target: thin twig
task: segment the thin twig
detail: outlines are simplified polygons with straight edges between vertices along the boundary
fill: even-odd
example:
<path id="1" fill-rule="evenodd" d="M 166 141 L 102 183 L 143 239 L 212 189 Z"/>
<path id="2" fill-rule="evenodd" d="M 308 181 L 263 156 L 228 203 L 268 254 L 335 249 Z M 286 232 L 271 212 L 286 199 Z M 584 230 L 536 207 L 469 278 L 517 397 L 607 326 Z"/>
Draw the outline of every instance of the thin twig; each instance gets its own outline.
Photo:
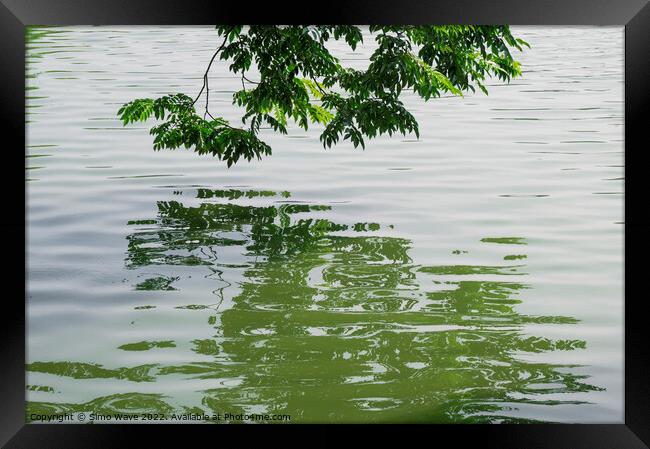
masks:
<path id="1" fill-rule="evenodd" d="M 320 85 L 321 84 L 312 77 L 314 76 L 310 76 L 311 79 L 319 90 L 320 90 L 323 95 L 326 95 L 326 93 L 322 88 Z"/>
<path id="2" fill-rule="evenodd" d="M 224 39 L 222 43 L 212 56 L 203 77 L 203 85 L 199 93 L 192 103 L 192 107 L 196 103 L 205 89 L 206 89 L 206 109 L 207 111 L 209 97 L 208 76 L 211 66 L 215 59 L 217 55 L 224 47 L 227 42 L 229 34 L 233 31 L 235 27 L 231 27 L 225 34 Z"/>
<path id="3" fill-rule="evenodd" d="M 253 81 L 247 78 L 244 74 L 243 72 L 242 74 L 242 78 L 248 82 L 249 83 L 254 84 L 258 84 L 259 86 L 260 82 Z"/>

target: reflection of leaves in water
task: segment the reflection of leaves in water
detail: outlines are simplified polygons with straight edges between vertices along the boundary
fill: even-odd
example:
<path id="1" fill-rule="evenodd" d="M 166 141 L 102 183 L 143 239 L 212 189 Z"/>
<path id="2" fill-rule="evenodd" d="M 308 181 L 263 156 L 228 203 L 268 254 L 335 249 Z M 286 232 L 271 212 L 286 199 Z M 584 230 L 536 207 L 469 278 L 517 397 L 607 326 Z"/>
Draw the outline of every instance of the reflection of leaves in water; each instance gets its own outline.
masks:
<path id="1" fill-rule="evenodd" d="M 317 211 L 330 211 L 330 206 L 299 204 L 283 204 L 279 206 L 255 207 L 229 203 L 204 203 L 196 207 L 187 207 L 176 201 L 158 203 L 160 216 L 156 230 L 133 233 L 128 238 L 129 242 L 127 266 L 134 267 L 158 264 L 163 265 L 191 265 L 212 264 L 216 257 L 215 249 L 227 246 L 244 246 L 250 255 L 271 257 L 292 256 L 316 244 L 320 238 L 331 232 L 353 229 L 358 232 L 378 229 L 380 225 L 373 223 L 358 223 L 351 226 L 336 224 L 324 219 L 299 219 L 291 222 L 290 216 Z M 227 195 L 200 188 L 198 198 L 223 197 Z M 249 195 L 228 193 L 227 198 L 252 197 Z M 271 196 L 257 192 L 262 196 Z"/>
<path id="2" fill-rule="evenodd" d="M 127 225 L 141 225 L 152 224 L 156 224 L 156 220 L 152 220 L 146 219 L 144 220 L 131 220 L 127 222 Z"/>
<path id="3" fill-rule="evenodd" d="M 144 281 L 137 284 L 135 288 L 137 290 L 168 290 L 166 291 L 177 290 L 170 285 L 175 281 L 179 279 L 179 277 L 158 276 L 158 277 L 149 278 Z"/>
<path id="4" fill-rule="evenodd" d="M 180 306 L 174 307 L 177 309 L 183 309 L 196 310 L 200 310 L 209 308 L 210 307 L 206 305 L 194 304 L 189 304 L 191 305 Z"/>
<path id="5" fill-rule="evenodd" d="M 527 273 L 517 272 L 517 268 L 523 267 L 521 265 L 511 266 L 479 266 L 457 265 L 451 266 L 442 266 L 424 267 L 419 270 L 422 272 L 433 274 L 463 275 L 474 274 L 517 275 L 522 275 Z"/>
<path id="6" fill-rule="evenodd" d="M 110 378 L 119 379 L 124 379 L 135 382 L 153 381 L 154 379 L 150 374 L 151 369 L 156 365 L 143 365 L 129 368 L 107 369 L 98 364 L 94 364 L 71 362 L 34 362 L 27 365 L 27 371 L 46 373 L 78 379 Z"/>
<path id="7" fill-rule="evenodd" d="M 504 260 L 516 260 L 525 259 L 528 257 L 525 255 L 506 255 L 505 257 L 504 255 Z"/>
<path id="8" fill-rule="evenodd" d="M 29 422 L 32 414 L 47 415 L 82 412 L 89 413 L 109 415 L 114 419 L 115 414 L 125 414 L 162 413 L 169 414 L 177 411 L 164 400 L 164 396 L 160 394 L 124 393 L 101 397 L 88 402 L 80 404 L 33 402 L 28 402 L 26 408 L 26 415 Z"/>
<path id="9" fill-rule="evenodd" d="M 512 244 L 525 245 L 526 243 L 524 238 L 518 237 L 487 237 L 481 239 L 481 242 L 489 243 L 506 244 Z"/>
<path id="10" fill-rule="evenodd" d="M 566 316 L 531 316 L 518 313 L 519 295 L 526 290 L 523 253 L 511 258 L 520 265 L 504 264 L 502 254 L 496 257 L 503 264 L 418 266 L 409 258 L 410 240 L 385 235 L 376 223 L 338 224 L 324 218 L 331 206 L 294 203 L 274 203 L 274 192 L 198 189 L 200 204 L 187 206 L 177 201 L 159 202 L 155 222 L 141 221 L 129 237 L 125 266 L 136 271 L 153 265 L 194 266 L 194 270 L 211 270 L 220 286 L 214 294 L 230 297 L 232 305 L 224 310 L 186 304 L 180 307 L 210 313 L 208 324 L 214 328 L 215 337 L 190 340 L 191 350 L 202 357 L 193 363 L 157 365 L 154 377 L 173 375 L 219 383 L 219 388 L 205 390 L 200 408 L 208 412 L 249 412 L 263 409 L 268 413 L 289 413 L 294 421 L 328 422 L 403 421 L 449 422 L 527 422 L 531 416 L 518 416 L 518 404 L 545 406 L 582 403 L 574 398 L 563 401 L 558 394 L 599 390 L 588 383 L 586 375 L 576 373 L 573 365 L 536 361 L 532 354 L 585 349 L 584 340 L 556 340 L 525 333 L 524 324 L 570 325 L 578 321 Z M 526 245 L 522 237 L 490 237 L 481 241 L 503 245 Z M 119 379 L 126 376 L 122 368 L 109 375 Z M 108 377 L 110 370 L 101 369 L 93 377 Z"/>
<path id="11" fill-rule="evenodd" d="M 130 343 L 119 346 L 118 349 L 129 351 L 145 351 L 154 348 L 172 348 L 176 347 L 175 342 L 167 340 L 165 341 L 143 341 L 134 343 Z"/>
<path id="12" fill-rule="evenodd" d="M 53 388 L 49 386 L 33 385 L 26 385 L 26 389 L 29 391 L 39 391 L 50 392 L 54 392 Z"/>
<path id="13" fill-rule="evenodd" d="M 195 340 L 192 342 L 195 346 L 193 350 L 199 354 L 208 355 L 217 355 L 219 352 L 219 348 L 215 340 L 207 339 L 201 340 Z"/>

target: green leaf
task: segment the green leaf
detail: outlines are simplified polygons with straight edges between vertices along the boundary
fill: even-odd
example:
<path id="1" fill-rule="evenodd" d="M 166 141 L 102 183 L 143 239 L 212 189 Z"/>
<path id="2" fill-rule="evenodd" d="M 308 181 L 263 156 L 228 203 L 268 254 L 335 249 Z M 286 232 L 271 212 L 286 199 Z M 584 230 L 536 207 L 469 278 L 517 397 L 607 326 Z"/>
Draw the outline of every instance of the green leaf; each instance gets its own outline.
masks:
<path id="1" fill-rule="evenodd" d="M 355 147 L 365 148 L 366 140 L 382 135 L 407 134 L 412 133 L 419 137 L 418 123 L 399 98 L 405 90 L 412 90 L 426 101 L 447 92 L 459 96 L 478 88 L 487 94 L 486 79 L 493 77 L 505 82 L 522 74 L 520 64 L 511 56 L 510 49 L 522 50 L 528 43 L 512 35 L 508 26 L 423 25 L 411 26 L 375 25 L 368 27 L 377 44 L 364 71 L 347 67 L 326 48 L 329 40 L 343 40 L 353 51 L 363 40 L 361 29 L 355 26 L 305 25 L 276 26 L 254 25 L 245 28 L 241 25 L 216 26 L 219 41 L 203 76 L 204 84 L 196 100 L 182 93 L 166 95 L 156 99 L 142 98 L 125 103 L 116 113 L 124 125 L 154 118 L 160 122 L 151 128 L 154 150 L 185 148 L 216 157 L 229 167 L 241 160 L 258 159 L 271 153 L 271 148 L 258 137 L 263 124 L 286 135 L 289 119 L 307 131 L 311 122 L 325 125 L 319 139 L 326 149 L 346 139 Z M 242 89 L 233 94 L 232 103 L 242 109 L 242 121 L 247 128 L 233 127 L 221 117 L 213 118 L 208 103 L 209 87 L 207 83 L 210 66 L 225 60 L 231 72 L 241 79 Z M 197 108 L 206 106 L 201 117 L 194 108 L 198 100 Z M 251 76 L 248 72 L 254 64 L 259 72 Z"/>

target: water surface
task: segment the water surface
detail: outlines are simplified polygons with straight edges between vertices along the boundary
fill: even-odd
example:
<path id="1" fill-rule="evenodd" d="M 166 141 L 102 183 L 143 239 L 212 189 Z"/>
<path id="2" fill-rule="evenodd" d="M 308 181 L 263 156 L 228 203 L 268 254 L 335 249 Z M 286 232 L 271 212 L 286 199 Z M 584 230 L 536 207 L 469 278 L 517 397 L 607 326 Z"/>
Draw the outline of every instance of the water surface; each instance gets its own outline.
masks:
<path id="1" fill-rule="evenodd" d="M 440 98 L 426 103 L 407 94 L 405 100 L 420 123 L 421 136 L 372 139 L 364 152 L 346 143 L 325 151 L 318 141 L 318 129 L 262 136 L 273 148 L 273 156 L 227 169 L 221 162 L 185 150 L 153 152 L 148 123 L 123 128 L 115 115 L 121 104 L 134 98 L 198 92 L 204 67 L 216 45 L 215 32 L 211 27 L 63 27 L 30 31 L 27 55 L 27 268 L 28 282 L 27 389 L 28 413 L 74 412 L 237 413 L 289 414 L 292 422 L 623 422 L 623 28 L 513 27 L 513 33 L 532 44 L 520 57 L 525 74 L 508 85 L 490 81 L 490 94 Z M 234 121 L 241 115 L 230 99 L 240 85 L 221 63 L 211 70 L 211 109 Z M 337 43 L 331 47 L 346 65 L 362 66 L 371 46 L 352 51 Z"/>

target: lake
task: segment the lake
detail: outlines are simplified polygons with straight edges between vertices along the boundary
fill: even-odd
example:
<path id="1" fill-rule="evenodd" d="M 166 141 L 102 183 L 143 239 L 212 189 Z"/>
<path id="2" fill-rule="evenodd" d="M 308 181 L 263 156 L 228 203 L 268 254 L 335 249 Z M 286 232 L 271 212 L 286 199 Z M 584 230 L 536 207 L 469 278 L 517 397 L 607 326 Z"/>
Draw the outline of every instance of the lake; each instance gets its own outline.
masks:
<path id="1" fill-rule="evenodd" d="M 426 103 L 408 92 L 403 99 L 420 123 L 421 138 L 397 136 L 368 140 L 365 151 L 346 142 L 325 151 L 319 141 L 319 128 L 290 129 L 287 137 L 263 130 L 262 137 L 273 149 L 273 156 L 231 167 L 188 150 L 153 151 L 149 123 L 123 127 L 116 114 L 120 105 L 133 99 L 182 92 L 196 96 L 208 61 L 219 42 L 213 27 L 99 27 L 34 28 L 28 33 L 26 105 L 27 275 L 27 420 L 31 414 L 71 413 L 75 415 L 137 413 L 147 422 L 177 414 L 235 415 L 220 422 L 257 422 L 253 415 L 290 415 L 290 422 L 398 422 L 469 423 L 550 422 L 623 423 L 623 236 L 624 228 L 623 27 L 512 27 L 513 34 L 528 41 L 532 48 L 516 54 L 524 73 L 509 84 L 488 81 L 489 95 L 446 96 Z M 242 114 L 230 101 L 241 85 L 221 61 L 210 72 L 211 110 L 235 122 Z M 347 66 L 363 67 L 373 47 L 366 29 L 366 44 L 353 51 L 341 43 L 329 47 Z"/>

